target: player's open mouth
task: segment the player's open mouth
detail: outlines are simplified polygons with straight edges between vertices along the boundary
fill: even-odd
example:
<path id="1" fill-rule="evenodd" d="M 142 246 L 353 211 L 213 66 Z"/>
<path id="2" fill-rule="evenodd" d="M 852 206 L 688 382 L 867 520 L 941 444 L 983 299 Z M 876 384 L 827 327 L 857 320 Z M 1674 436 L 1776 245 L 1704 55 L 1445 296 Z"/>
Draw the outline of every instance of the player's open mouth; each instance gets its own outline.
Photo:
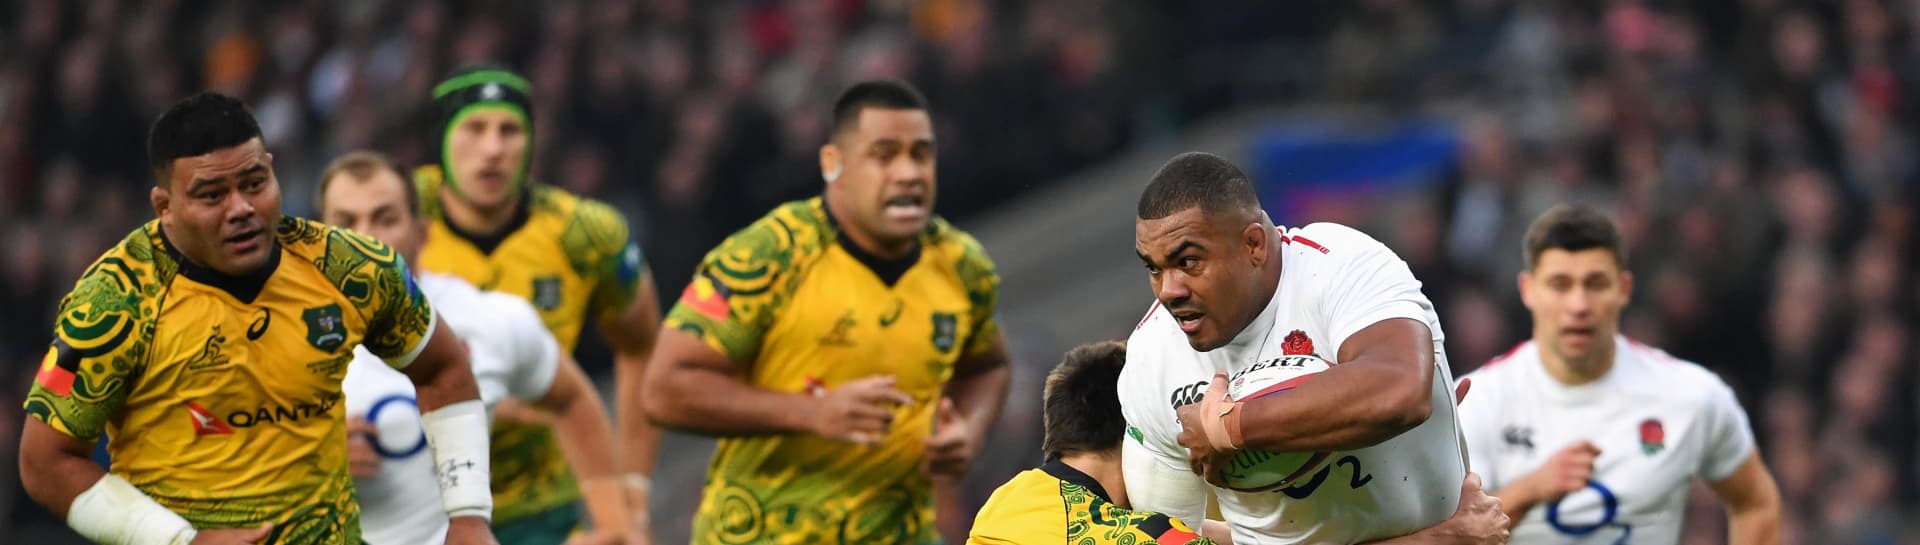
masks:
<path id="1" fill-rule="evenodd" d="M 252 250 L 258 246 L 261 236 L 264 232 L 264 229 L 256 228 L 228 237 L 223 241 L 232 247 L 235 252 L 247 252 Z"/>
<path id="2" fill-rule="evenodd" d="M 1595 334 L 1594 329 L 1587 327 L 1571 327 L 1562 329 L 1562 337 L 1569 341 L 1591 342 Z"/>
<path id="3" fill-rule="evenodd" d="M 883 211 L 890 219 L 899 220 L 914 220 L 923 219 L 928 213 L 924 197 L 915 195 L 903 195 L 888 199 L 884 204 Z"/>
<path id="4" fill-rule="evenodd" d="M 1176 320 L 1181 330 L 1186 333 L 1190 334 L 1196 332 L 1200 326 L 1205 314 L 1200 312 L 1176 312 L 1171 314 Z"/>

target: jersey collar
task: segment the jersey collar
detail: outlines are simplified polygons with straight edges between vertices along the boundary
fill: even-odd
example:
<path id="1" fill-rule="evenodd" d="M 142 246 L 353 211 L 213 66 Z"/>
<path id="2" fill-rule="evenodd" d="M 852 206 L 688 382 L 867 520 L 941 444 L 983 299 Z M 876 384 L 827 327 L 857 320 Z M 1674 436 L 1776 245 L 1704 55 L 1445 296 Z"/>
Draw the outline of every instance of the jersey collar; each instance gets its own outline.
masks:
<path id="1" fill-rule="evenodd" d="M 835 236 L 839 246 L 857 261 L 866 266 L 888 286 L 893 286 L 918 260 L 922 252 L 923 245 L 916 238 L 916 243 L 907 255 L 894 259 L 888 259 L 877 256 L 840 237 L 840 226 L 828 207 L 827 200 L 824 195 L 818 198 L 820 209 Z"/>
<path id="2" fill-rule="evenodd" d="M 168 240 L 163 228 L 156 225 L 156 232 L 165 251 L 178 264 L 180 273 L 195 281 L 224 291 L 243 303 L 250 304 L 256 299 L 276 270 L 281 260 L 281 246 L 277 234 L 269 237 L 268 262 L 255 272 L 240 276 L 228 275 L 195 263 L 180 253 Z M 283 225 L 288 219 L 282 218 Z"/>
<path id="3" fill-rule="evenodd" d="M 489 255 L 502 244 L 504 240 L 516 232 L 529 221 L 532 196 L 530 188 L 523 188 L 513 213 L 508 222 L 498 231 L 488 234 L 481 234 L 466 230 L 454 223 L 448 214 L 441 213 L 439 219 L 451 232 L 475 246 L 481 253 Z"/>
<path id="4" fill-rule="evenodd" d="M 1059 480 L 1084 487 L 1107 503 L 1114 503 L 1101 484 L 1093 477 L 1067 464 L 1059 459 L 1053 459 L 1044 463 L 1039 469 Z"/>

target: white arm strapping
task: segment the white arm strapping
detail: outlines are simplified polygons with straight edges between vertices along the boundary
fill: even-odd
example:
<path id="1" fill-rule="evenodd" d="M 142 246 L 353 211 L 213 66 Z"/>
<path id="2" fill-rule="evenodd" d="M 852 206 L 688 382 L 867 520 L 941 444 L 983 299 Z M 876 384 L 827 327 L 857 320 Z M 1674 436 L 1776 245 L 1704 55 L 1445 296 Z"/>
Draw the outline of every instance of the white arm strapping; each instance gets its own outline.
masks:
<path id="1" fill-rule="evenodd" d="M 125 480 L 112 474 L 106 474 L 91 487 L 77 496 L 69 507 L 67 521 L 71 528 L 84 537 L 102 545 L 186 545 L 192 541 L 197 533 L 188 521 L 157 503 Z"/>
<path id="2" fill-rule="evenodd" d="M 431 449 L 445 510 L 449 518 L 475 515 L 491 521 L 492 497 L 490 487 L 489 428 L 485 405 L 477 399 L 453 403 L 422 415 L 422 426 Z"/>

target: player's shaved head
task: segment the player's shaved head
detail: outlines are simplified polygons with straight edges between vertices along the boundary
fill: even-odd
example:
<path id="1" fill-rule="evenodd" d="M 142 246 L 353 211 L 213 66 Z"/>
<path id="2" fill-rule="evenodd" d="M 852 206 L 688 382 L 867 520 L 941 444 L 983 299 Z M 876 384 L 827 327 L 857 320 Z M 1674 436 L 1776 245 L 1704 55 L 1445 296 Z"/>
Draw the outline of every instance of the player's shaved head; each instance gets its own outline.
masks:
<path id="1" fill-rule="evenodd" d="M 201 92 L 174 104 L 151 125 L 147 147 L 150 166 L 154 172 L 156 184 L 164 188 L 168 186 L 168 172 L 176 159 L 200 156 L 221 149 L 238 146 L 262 135 L 258 123 L 245 104 L 237 98 L 213 92 Z"/>
<path id="2" fill-rule="evenodd" d="M 909 83 L 895 80 L 879 80 L 859 83 L 848 88 L 836 99 L 832 109 L 833 134 L 837 136 L 857 125 L 860 113 L 866 109 L 872 108 L 896 110 L 928 110 L 928 102 L 920 91 Z"/>
<path id="3" fill-rule="evenodd" d="M 1119 341 L 1104 341 L 1079 346 L 1069 351 L 1064 358 L 1048 375 L 1043 391 L 1044 433 L 1042 449 L 1046 460 L 1055 460 L 1073 454 L 1106 452 L 1118 449 L 1125 436 L 1126 422 L 1118 416 L 1121 410 L 1117 387 L 1118 379 L 1125 362 L 1125 344 Z"/>
<path id="4" fill-rule="evenodd" d="M 1250 180 L 1236 165 L 1216 155 L 1203 152 L 1187 152 L 1173 157 L 1157 171 L 1139 200 L 1137 214 L 1138 219 L 1160 219 L 1191 208 L 1200 207 L 1205 216 L 1212 218 L 1230 215 L 1237 220 L 1251 220 L 1256 218 L 1260 206 L 1258 198 Z"/>
<path id="5" fill-rule="evenodd" d="M 1627 258 L 1624 240 L 1611 220 L 1597 209 L 1581 204 L 1562 204 L 1550 209 L 1537 218 L 1529 227 L 1525 236 L 1525 256 L 1527 268 L 1531 270 L 1535 268 L 1541 255 L 1548 250 L 1557 249 L 1574 252 L 1597 248 L 1609 251 L 1620 268 L 1625 269 Z"/>

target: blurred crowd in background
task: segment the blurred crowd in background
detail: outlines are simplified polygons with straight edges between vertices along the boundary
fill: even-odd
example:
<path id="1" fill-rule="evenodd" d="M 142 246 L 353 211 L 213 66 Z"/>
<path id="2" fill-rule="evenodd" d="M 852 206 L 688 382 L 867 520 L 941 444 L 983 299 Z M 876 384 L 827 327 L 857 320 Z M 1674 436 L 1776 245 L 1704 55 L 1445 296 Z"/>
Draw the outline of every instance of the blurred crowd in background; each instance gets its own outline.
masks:
<path id="1" fill-rule="evenodd" d="M 1918 545 L 1920 398 L 1915 370 L 1916 224 L 1920 74 L 1920 0 L 1849 0 L 1804 4 L 1772 0 L 1652 1 L 1363 0 L 1283 3 L 1122 0 L 554 0 L 542 2 L 0 0 L 0 341 L 0 460 L 12 469 L 21 397 L 45 347 L 57 299 L 98 254 L 150 216 L 144 128 L 171 101 L 206 88 L 245 97 L 260 119 L 290 214 L 310 215 L 314 178 L 327 160 L 350 149 L 376 148 L 414 166 L 431 160 L 425 105 L 434 82 L 459 67 L 490 62 L 522 71 L 533 83 L 537 179 L 616 204 L 636 227 L 666 301 L 672 301 L 702 253 L 779 202 L 819 192 L 815 151 L 824 140 L 830 99 L 849 82 L 882 77 L 912 80 L 932 100 L 940 149 L 940 212 L 958 222 L 1117 154 L 1173 138 L 1200 119 L 1257 108 L 1341 112 L 1358 120 L 1440 115 L 1456 126 L 1462 150 L 1449 174 L 1332 206 L 1301 219 L 1345 221 L 1365 228 L 1408 259 L 1442 312 L 1456 373 L 1465 373 L 1526 337 L 1530 326 L 1514 290 L 1522 230 L 1535 214 L 1562 200 L 1593 202 L 1615 214 L 1629 240 L 1636 285 L 1626 333 L 1719 372 L 1739 392 L 1787 502 L 1787 543 Z M 24 498 L 11 469 L 0 474 L 0 526 L 60 523 Z M 1724 520 L 1710 499 L 1691 509 L 1689 543 L 1718 543 Z M 656 501 L 695 501 L 697 490 L 657 492 Z M 998 482 L 973 482 L 966 494 L 977 505 Z M 605 356 L 580 360 L 604 373 Z"/>

